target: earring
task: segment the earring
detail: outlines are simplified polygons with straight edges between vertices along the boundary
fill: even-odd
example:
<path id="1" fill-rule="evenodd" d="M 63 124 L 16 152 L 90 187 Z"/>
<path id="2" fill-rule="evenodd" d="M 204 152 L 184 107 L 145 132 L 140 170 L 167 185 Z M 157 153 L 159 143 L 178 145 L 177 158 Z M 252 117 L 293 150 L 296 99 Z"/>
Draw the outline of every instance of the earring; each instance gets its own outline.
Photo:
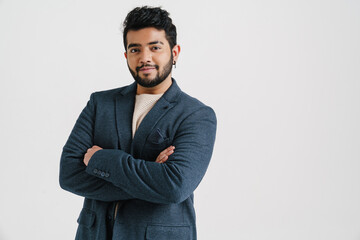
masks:
<path id="1" fill-rule="evenodd" d="M 173 64 L 175 67 L 176 69 L 176 61 L 174 61 Z"/>

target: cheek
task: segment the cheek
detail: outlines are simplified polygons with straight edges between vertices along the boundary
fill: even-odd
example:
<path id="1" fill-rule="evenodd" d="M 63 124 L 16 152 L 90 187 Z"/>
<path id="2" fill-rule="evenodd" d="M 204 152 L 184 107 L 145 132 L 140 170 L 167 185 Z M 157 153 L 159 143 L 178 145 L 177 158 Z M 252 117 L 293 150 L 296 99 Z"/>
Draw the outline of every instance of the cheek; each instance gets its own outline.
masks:
<path id="1" fill-rule="evenodd" d="M 157 59 L 158 64 L 157 62 L 157 64 L 162 66 L 163 67 L 168 64 L 168 63 L 170 60 L 170 55 L 165 55 L 164 57 L 164 55 L 160 57 Z"/>
<path id="2" fill-rule="evenodd" d="M 137 65 L 136 66 L 136 61 L 133 59 L 129 59 L 128 57 L 127 62 L 128 65 L 131 69 L 135 69 Z"/>

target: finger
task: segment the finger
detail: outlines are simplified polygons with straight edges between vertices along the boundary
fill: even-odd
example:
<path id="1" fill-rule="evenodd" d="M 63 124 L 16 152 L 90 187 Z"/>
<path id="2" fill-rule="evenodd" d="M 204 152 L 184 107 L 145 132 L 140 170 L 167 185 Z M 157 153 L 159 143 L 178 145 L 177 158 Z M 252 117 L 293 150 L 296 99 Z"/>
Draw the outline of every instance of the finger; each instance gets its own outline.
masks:
<path id="1" fill-rule="evenodd" d="M 168 147 L 163 151 L 173 150 L 176 148 L 174 146 L 170 146 Z"/>
<path id="2" fill-rule="evenodd" d="M 160 160 L 162 163 L 168 160 L 169 156 L 175 151 L 171 150 L 163 154 L 160 158 Z"/>
<path id="3" fill-rule="evenodd" d="M 166 154 L 162 152 L 163 153 L 160 153 L 156 160 L 156 162 L 161 163 L 167 160 L 168 156 L 167 154 L 166 156 Z"/>
<path id="4" fill-rule="evenodd" d="M 168 156 L 170 156 L 173 152 L 174 154 L 174 147 L 172 146 L 170 146 L 161 153 L 160 154 L 159 156 L 162 161 L 164 161 L 164 158 L 166 158 L 165 162 L 168 158 Z"/>
<path id="5" fill-rule="evenodd" d="M 167 160 L 170 155 L 174 152 L 175 147 L 173 146 L 169 146 L 169 147 L 165 149 L 160 153 L 155 161 L 155 162 L 160 163 L 161 163 Z"/>
<path id="6" fill-rule="evenodd" d="M 93 147 L 87 149 L 87 152 L 93 151 L 95 148 L 95 146 L 91 146 Z"/>
<path id="7" fill-rule="evenodd" d="M 157 156 L 159 157 L 157 157 L 155 162 L 159 162 L 163 160 L 162 159 L 166 156 L 167 156 L 166 154 L 166 150 L 164 150 Z"/>
<path id="8" fill-rule="evenodd" d="M 162 154 L 163 153 L 168 155 L 173 153 L 175 148 L 174 146 L 170 146 L 164 150 L 163 150 Z"/>
<path id="9" fill-rule="evenodd" d="M 163 153 L 164 155 L 169 156 L 173 153 L 174 153 L 174 150 L 172 149 L 170 149 Z"/>
<path id="10" fill-rule="evenodd" d="M 169 150 L 165 152 L 164 152 L 159 155 L 159 159 L 162 161 L 164 161 L 164 157 L 165 158 L 167 159 L 169 155 L 170 156 L 174 151 L 173 150 Z"/>
<path id="11" fill-rule="evenodd" d="M 167 161 L 168 160 L 168 156 L 165 155 L 161 160 L 160 163 L 163 163 Z"/>
<path id="12" fill-rule="evenodd" d="M 160 154 L 157 158 L 155 162 L 160 163 L 161 163 L 166 155 L 162 155 Z"/>
<path id="13" fill-rule="evenodd" d="M 168 159 L 168 155 L 164 155 L 159 159 L 163 162 L 166 161 Z"/>

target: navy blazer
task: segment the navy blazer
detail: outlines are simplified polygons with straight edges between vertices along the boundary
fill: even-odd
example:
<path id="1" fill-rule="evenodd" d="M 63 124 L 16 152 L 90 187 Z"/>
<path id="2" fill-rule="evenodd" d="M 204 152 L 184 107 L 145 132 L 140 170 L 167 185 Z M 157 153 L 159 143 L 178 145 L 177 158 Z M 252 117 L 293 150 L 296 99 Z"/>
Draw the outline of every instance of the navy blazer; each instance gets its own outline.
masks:
<path id="1" fill-rule="evenodd" d="M 136 90 L 136 83 L 120 88 L 93 93 L 78 119 L 63 149 L 60 165 L 60 184 L 62 188 L 75 194 L 85 197 L 83 208 L 78 219 L 79 224 L 76 239 L 90 240 L 95 239 L 101 240 L 112 239 L 139 240 L 150 239 L 183 240 L 196 239 L 195 211 L 193 205 L 193 193 L 205 174 L 212 154 L 216 129 L 216 116 L 212 109 L 181 91 L 173 78 L 173 83 L 142 121 L 132 140 L 132 120 Z M 156 163 L 155 160 L 160 152 L 171 145 L 176 147 L 174 152 L 165 163 Z M 87 167 L 83 163 L 84 153 L 95 144 L 103 148 L 93 155 Z"/>

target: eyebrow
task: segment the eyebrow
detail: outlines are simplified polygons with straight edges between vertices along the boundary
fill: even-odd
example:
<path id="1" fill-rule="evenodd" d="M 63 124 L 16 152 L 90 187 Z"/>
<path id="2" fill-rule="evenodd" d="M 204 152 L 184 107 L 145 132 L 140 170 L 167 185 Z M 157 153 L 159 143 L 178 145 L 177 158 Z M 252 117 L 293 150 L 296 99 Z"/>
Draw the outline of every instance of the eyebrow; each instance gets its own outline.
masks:
<path id="1" fill-rule="evenodd" d="M 128 49 L 134 47 L 139 47 L 142 45 L 138 43 L 132 43 L 128 45 Z M 154 42 L 150 42 L 146 45 L 152 45 L 159 44 L 163 45 L 165 44 L 161 41 L 152 41 Z"/>
<path id="2" fill-rule="evenodd" d="M 160 41 L 155 41 L 148 43 L 148 45 L 152 45 L 159 44 L 164 45 L 164 43 Z"/>

